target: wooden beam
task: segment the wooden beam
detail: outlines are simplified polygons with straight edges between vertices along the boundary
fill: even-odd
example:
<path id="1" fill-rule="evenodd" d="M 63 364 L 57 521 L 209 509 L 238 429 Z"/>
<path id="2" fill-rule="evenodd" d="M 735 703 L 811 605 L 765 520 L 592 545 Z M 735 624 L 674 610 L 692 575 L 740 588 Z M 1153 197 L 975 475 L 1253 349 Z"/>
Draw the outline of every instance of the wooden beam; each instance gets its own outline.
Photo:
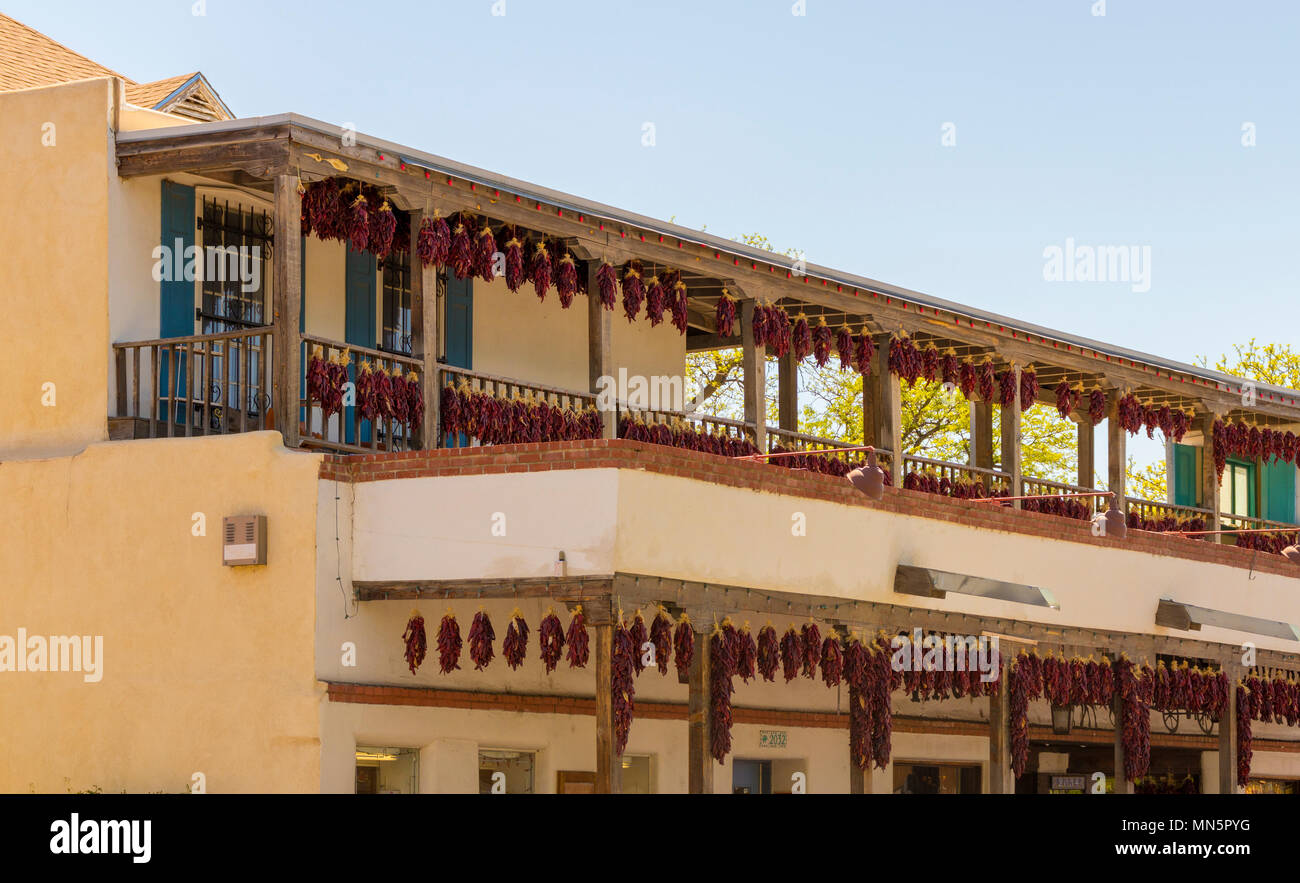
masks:
<path id="1" fill-rule="evenodd" d="M 715 334 L 691 334 L 686 337 L 687 343 L 686 348 L 687 352 L 698 352 L 714 350 L 738 348 L 742 346 L 741 336 L 737 334 L 727 337 L 721 337 Z"/>
<path id="2" fill-rule="evenodd" d="M 1081 487 L 1094 488 L 1096 483 L 1095 470 L 1095 431 L 1090 421 L 1085 419 L 1077 425 L 1077 473 L 1076 484 Z"/>
<path id="3" fill-rule="evenodd" d="M 614 627 L 612 623 L 594 625 L 595 706 L 596 764 L 595 793 L 608 794 L 619 793 L 621 789 L 621 761 L 615 752 L 613 727 L 612 676 L 612 644 Z"/>
<path id="4" fill-rule="evenodd" d="M 798 431 L 798 364 L 792 351 L 788 351 L 785 356 L 778 359 L 778 424 L 780 428 L 792 431 Z"/>
<path id="5" fill-rule="evenodd" d="M 1003 676 L 997 692 L 989 697 L 989 794 L 1013 794 L 1015 790 L 1015 781 L 1011 767 L 1010 746 L 1010 725 L 1008 680 L 1006 676 L 1009 666 L 1003 670 Z"/>
<path id="6" fill-rule="evenodd" d="M 299 177 L 288 173 L 275 176 L 274 194 L 273 319 L 272 370 L 273 385 L 272 399 L 276 425 L 283 437 L 286 447 L 297 448 L 299 440 L 299 400 L 300 336 L 298 319 L 301 301 L 301 250 Z"/>
<path id="7" fill-rule="evenodd" d="M 1213 426 L 1219 415 L 1211 412 L 1198 419 L 1197 424 L 1202 436 L 1202 446 L 1199 452 L 1199 482 L 1198 505 L 1209 510 L 1211 514 L 1207 517 L 1206 530 L 1221 530 L 1221 519 L 1220 480 L 1214 461 Z M 1205 538 L 1216 543 L 1222 543 L 1222 536 L 1212 533 Z"/>
<path id="8" fill-rule="evenodd" d="M 286 172 L 291 167 L 289 143 L 281 137 L 268 136 L 264 139 L 239 143 L 199 143 L 167 148 L 156 147 L 150 151 L 138 151 L 139 144 L 119 144 L 117 148 L 118 175 L 124 178 L 172 174 L 182 172 L 201 174 L 207 171 L 226 171 L 239 170 L 263 178 Z"/>
<path id="9" fill-rule="evenodd" d="M 744 420 L 754 426 L 756 447 L 761 451 L 766 451 L 766 432 L 767 418 L 766 395 L 766 345 L 756 344 L 753 332 L 753 321 L 758 301 L 752 299 L 741 300 L 741 323 L 743 355 L 742 359 L 743 383 Z"/>
<path id="10" fill-rule="evenodd" d="M 1126 513 L 1126 479 L 1127 457 L 1126 453 L 1127 435 L 1118 418 L 1118 404 L 1123 394 L 1122 390 L 1115 388 L 1107 391 L 1108 490 L 1116 496 L 1111 498 L 1111 503 L 1120 513 Z"/>
<path id="11" fill-rule="evenodd" d="M 602 378 L 612 378 L 614 371 L 612 352 L 612 311 L 604 308 L 600 296 L 597 275 L 600 265 L 600 261 L 592 260 L 586 263 L 587 320 L 589 392 L 599 393 Z M 617 437 L 617 409 L 611 408 L 601 412 L 603 438 L 612 439 Z"/>
<path id="12" fill-rule="evenodd" d="M 694 631 L 695 649 L 690 663 L 688 679 L 688 794 L 713 794 L 713 759 L 711 755 L 709 711 L 710 707 L 710 666 L 707 631 Z"/>
<path id="13" fill-rule="evenodd" d="M 421 382 L 424 402 L 424 421 L 419 440 L 420 447 L 428 451 L 441 445 L 440 424 L 440 398 L 438 348 L 438 330 L 442 305 L 437 296 L 437 266 L 426 266 L 420 258 L 417 248 L 411 247 L 408 252 L 408 261 L 411 296 L 412 355 L 423 362 Z M 409 212 L 411 236 L 413 245 L 423 222 L 424 214 L 422 208 Z"/>
<path id="14" fill-rule="evenodd" d="M 612 575 L 581 575 L 561 577 L 480 578 L 473 579 L 370 581 L 354 581 L 352 586 L 359 601 L 442 599 L 506 600 L 522 598 L 551 598 L 563 601 L 588 601 L 609 598 L 613 579 Z"/>
<path id="15" fill-rule="evenodd" d="M 902 487 L 903 465 L 901 447 L 902 432 L 901 411 L 901 389 L 898 379 L 890 373 L 888 365 L 889 334 L 875 335 L 875 352 L 871 366 L 871 373 L 863 378 L 863 424 L 865 444 L 892 452 L 889 462 L 894 487 Z"/>
<path id="16" fill-rule="evenodd" d="M 1000 463 L 1000 470 L 1010 475 L 1011 489 L 1011 496 L 1021 496 L 1022 476 L 1021 425 L 1022 417 L 1019 392 L 1021 375 L 1021 367 L 1017 364 L 1012 364 L 1006 369 L 1012 373 L 1016 391 L 1011 405 L 1000 405 L 1001 458 Z M 1014 501 L 1013 508 L 1022 509 L 1021 501 Z"/>

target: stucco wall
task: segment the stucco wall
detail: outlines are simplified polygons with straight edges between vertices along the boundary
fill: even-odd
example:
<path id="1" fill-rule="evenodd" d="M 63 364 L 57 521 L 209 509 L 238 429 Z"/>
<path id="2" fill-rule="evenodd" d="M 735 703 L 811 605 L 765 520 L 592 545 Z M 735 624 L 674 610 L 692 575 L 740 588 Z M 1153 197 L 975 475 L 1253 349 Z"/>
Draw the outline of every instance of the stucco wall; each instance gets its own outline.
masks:
<path id="1" fill-rule="evenodd" d="M 65 454 L 107 437 L 105 403 L 108 374 L 104 351 L 108 344 L 107 261 L 108 239 L 108 185 L 110 170 L 110 81 L 106 79 L 0 94 L 0 117 L 4 122 L 4 137 L 0 139 L 0 189 L 6 210 L 0 212 L 0 275 L 7 333 L 0 353 L 0 458 Z"/>
<path id="2" fill-rule="evenodd" d="M 94 684 L 71 672 L 0 672 L 0 707 L 5 708 L 5 750 L 0 753 L 0 792 L 61 792 L 86 789 L 181 792 L 202 771 L 210 792 L 315 791 L 319 786 L 319 689 L 312 670 L 316 480 L 319 456 L 285 451 L 278 432 L 236 436 L 94 444 L 74 457 L 0 464 L 0 497 L 7 515 L 0 542 L 5 598 L 0 634 L 103 636 L 102 679 Z M 268 566 L 236 568 L 222 566 L 221 517 L 238 514 L 268 515 Z M 206 516 L 206 536 L 192 536 L 195 512 Z"/>

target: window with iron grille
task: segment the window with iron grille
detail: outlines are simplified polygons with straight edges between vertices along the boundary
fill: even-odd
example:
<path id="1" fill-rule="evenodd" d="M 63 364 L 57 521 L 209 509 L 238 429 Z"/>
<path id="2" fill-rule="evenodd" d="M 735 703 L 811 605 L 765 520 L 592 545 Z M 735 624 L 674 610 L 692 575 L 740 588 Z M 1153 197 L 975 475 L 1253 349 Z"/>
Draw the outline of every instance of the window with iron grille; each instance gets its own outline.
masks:
<path id="1" fill-rule="evenodd" d="M 267 211 L 220 199 L 204 197 L 199 225 L 202 249 L 198 259 L 203 263 L 201 290 L 202 299 L 198 314 L 201 334 L 214 334 L 268 325 L 266 305 L 267 271 L 272 265 L 273 219 Z M 263 375 L 266 355 L 255 337 L 246 342 L 220 341 L 211 343 L 213 384 L 209 394 L 211 401 L 236 409 L 242 406 L 248 415 L 257 415 L 270 405 L 268 394 L 256 394 L 257 379 Z M 216 408 L 212 416 L 213 423 L 218 425 L 226 416 L 223 408 Z M 248 376 L 243 376 L 246 363 Z"/>
<path id="2" fill-rule="evenodd" d="M 382 289 L 382 322 L 381 349 L 390 352 L 410 355 L 412 349 L 410 268 L 403 256 L 396 257 L 390 256 L 382 261 L 383 278 Z"/>

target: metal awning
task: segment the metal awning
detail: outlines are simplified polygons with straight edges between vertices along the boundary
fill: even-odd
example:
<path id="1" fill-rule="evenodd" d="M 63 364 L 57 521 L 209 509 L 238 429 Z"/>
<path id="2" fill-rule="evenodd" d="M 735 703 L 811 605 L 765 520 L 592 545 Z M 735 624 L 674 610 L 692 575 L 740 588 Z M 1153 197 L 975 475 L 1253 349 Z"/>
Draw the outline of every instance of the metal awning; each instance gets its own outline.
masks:
<path id="1" fill-rule="evenodd" d="M 1059 609 L 1059 604 L 1049 591 L 1040 587 L 1018 584 L 980 577 L 899 564 L 896 569 L 894 591 L 898 593 L 940 599 L 944 598 L 948 592 L 1055 609 Z"/>
<path id="2" fill-rule="evenodd" d="M 1206 608 L 1175 601 L 1171 599 L 1161 599 L 1155 615 L 1155 625 L 1174 629 L 1198 631 L 1204 625 L 1295 641 L 1300 641 L 1300 632 L 1290 623 L 1270 620 Z"/>

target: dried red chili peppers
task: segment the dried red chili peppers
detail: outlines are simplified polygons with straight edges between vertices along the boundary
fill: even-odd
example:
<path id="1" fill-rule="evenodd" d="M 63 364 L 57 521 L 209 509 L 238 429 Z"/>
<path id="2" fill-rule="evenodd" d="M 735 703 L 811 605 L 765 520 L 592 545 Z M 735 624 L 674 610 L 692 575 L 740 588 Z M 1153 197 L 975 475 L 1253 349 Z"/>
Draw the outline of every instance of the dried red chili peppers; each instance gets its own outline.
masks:
<path id="1" fill-rule="evenodd" d="M 635 674 L 639 676 L 645 668 L 642 654 L 644 646 L 648 640 L 647 629 L 641 612 L 638 608 L 635 612 L 633 622 L 629 630 L 630 636 L 634 650 L 632 662 Z"/>
<path id="2" fill-rule="evenodd" d="M 688 617 L 683 612 L 676 627 L 674 635 L 674 663 L 680 679 L 685 679 L 688 675 L 691 662 L 694 652 L 694 633 Z"/>
<path id="3" fill-rule="evenodd" d="M 475 664 L 475 670 L 482 670 L 488 666 L 494 657 L 493 641 L 495 640 L 495 634 L 489 617 L 485 610 L 480 609 L 476 614 L 472 622 L 469 634 L 469 646 L 470 658 Z"/>
<path id="4" fill-rule="evenodd" d="M 655 650 L 655 663 L 661 675 L 667 674 L 673 647 L 672 630 L 672 622 L 665 608 L 661 605 L 658 610 L 655 617 L 650 626 L 649 639 Z"/>
<path id="5" fill-rule="evenodd" d="M 764 681 L 775 682 L 775 675 L 781 661 L 781 654 L 778 640 L 775 629 L 769 621 L 759 632 L 756 649 L 756 669 Z"/>
<path id="6" fill-rule="evenodd" d="M 461 653 L 462 643 L 459 627 L 452 610 L 448 609 L 440 623 L 437 639 L 440 672 L 445 675 L 460 668 L 458 661 Z"/>
<path id="7" fill-rule="evenodd" d="M 748 622 L 745 622 L 739 630 L 735 633 L 734 642 L 736 662 L 736 673 L 747 683 L 756 676 L 757 658 L 757 646 Z"/>
<path id="8" fill-rule="evenodd" d="M 589 637 L 582 608 L 579 604 L 574 610 L 566 637 L 566 642 L 568 646 L 567 659 L 571 668 L 585 668 L 589 659 Z"/>
<path id="9" fill-rule="evenodd" d="M 832 628 L 830 633 L 822 642 L 820 654 L 821 674 L 823 682 L 827 687 L 838 687 L 842 681 L 844 663 L 840 636 Z"/>
<path id="10" fill-rule="evenodd" d="M 781 661 L 785 680 L 788 683 L 797 677 L 804 658 L 804 642 L 800 635 L 791 625 L 781 639 L 780 648 Z"/>
<path id="11" fill-rule="evenodd" d="M 529 633 L 529 629 L 519 609 L 515 608 L 511 616 L 503 641 L 502 653 L 507 663 L 512 670 L 516 670 L 524 661 L 526 654 L 527 638 Z"/>
<path id="12" fill-rule="evenodd" d="M 710 735 L 711 756 L 721 765 L 731 749 L 732 742 L 731 735 L 732 721 L 731 698 L 733 691 L 733 679 L 737 669 L 737 660 L 733 643 L 724 632 L 722 627 L 716 627 L 709 640 L 710 664 Z"/>
<path id="13" fill-rule="evenodd" d="M 834 342 L 834 336 L 824 316 L 819 316 L 817 323 L 811 331 L 812 341 L 812 352 L 815 362 L 819 368 L 824 368 L 829 362 Z"/>
<path id="14" fill-rule="evenodd" d="M 613 266 L 603 261 L 596 274 L 599 296 L 603 307 L 608 310 L 613 310 L 616 303 L 617 274 Z"/>
<path id="15" fill-rule="evenodd" d="M 843 324 L 836 333 L 835 346 L 839 361 L 839 370 L 843 371 L 853 366 L 854 362 L 854 339 L 851 331 L 847 324 Z"/>
<path id="16" fill-rule="evenodd" d="M 715 321 L 718 336 L 722 338 L 733 336 L 736 317 L 736 300 L 723 288 L 715 308 Z"/>
<path id="17" fill-rule="evenodd" d="M 614 747 L 616 755 L 621 756 L 626 748 L 634 711 L 634 698 L 635 694 L 634 677 L 638 651 L 626 622 L 620 614 L 619 626 L 613 630 L 611 660 L 611 697 L 613 709 L 613 723 Z"/>
<path id="18" fill-rule="evenodd" d="M 819 628 L 814 621 L 810 620 L 801 627 L 800 634 L 801 644 L 803 651 L 802 662 L 802 672 L 804 676 L 811 679 L 815 678 L 822 651 L 822 639 Z"/>
<path id="19" fill-rule="evenodd" d="M 622 290 L 624 313 L 629 322 L 635 321 L 640 312 L 645 296 L 645 287 L 642 275 L 643 266 L 639 260 L 629 261 L 622 278 Z"/>
<path id="20" fill-rule="evenodd" d="M 402 637 L 405 647 L 404 658 L 412 674 L 415 674 L 425 657 L 427 650 L 427 640 L 423 616 L 417 610 L 413 610 L 407 624 Z"/>

